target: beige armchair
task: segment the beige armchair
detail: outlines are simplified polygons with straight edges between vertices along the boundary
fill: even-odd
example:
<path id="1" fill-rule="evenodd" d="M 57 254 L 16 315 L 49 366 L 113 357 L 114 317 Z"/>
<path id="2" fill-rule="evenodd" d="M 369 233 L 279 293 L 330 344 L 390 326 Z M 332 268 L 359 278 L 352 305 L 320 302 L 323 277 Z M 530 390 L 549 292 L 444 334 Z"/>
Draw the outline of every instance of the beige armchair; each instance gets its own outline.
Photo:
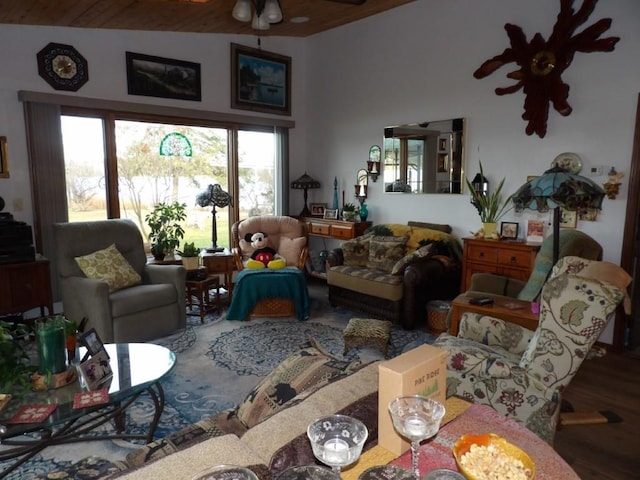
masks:
<path id="1" fill-rule="evenodd" d="M 94 327 L 104 342 L 139 342 L 155 339 L 185 328 L 186 322 L 185 289 L 186 269 L 179 265 L 159 265 L 147 264 L 141 232 L 132 221 L 122 219 L 54 224 L 55 256 L 64 314 L 69 319 L 78 323 L 87 318 L 87 329 Z M 140 278 L 134 285 L 113 291 L 106 281 L 87 277 L 76 261 L 76 257 L 83 257 L 113 245 Z"/>

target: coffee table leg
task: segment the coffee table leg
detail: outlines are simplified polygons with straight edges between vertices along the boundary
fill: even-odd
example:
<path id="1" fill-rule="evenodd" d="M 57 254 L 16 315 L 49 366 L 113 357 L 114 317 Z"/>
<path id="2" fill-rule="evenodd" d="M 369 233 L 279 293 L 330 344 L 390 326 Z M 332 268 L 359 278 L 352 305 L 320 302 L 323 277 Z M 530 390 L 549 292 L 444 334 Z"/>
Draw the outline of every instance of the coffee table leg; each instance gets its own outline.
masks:
<path id="1" fill-rule="evenodd" d="M 163 389 L 159 381 L 147 388 L 147 391 L 151 397 L 154 403 L 155 407 L 154 417 L 153 418 L 149 428 L 149 431 L 146 438 L 146 442 L 149 443 L 153 440 L 155 431 L 158 424 L 165 405 L 165 398 Z"/>

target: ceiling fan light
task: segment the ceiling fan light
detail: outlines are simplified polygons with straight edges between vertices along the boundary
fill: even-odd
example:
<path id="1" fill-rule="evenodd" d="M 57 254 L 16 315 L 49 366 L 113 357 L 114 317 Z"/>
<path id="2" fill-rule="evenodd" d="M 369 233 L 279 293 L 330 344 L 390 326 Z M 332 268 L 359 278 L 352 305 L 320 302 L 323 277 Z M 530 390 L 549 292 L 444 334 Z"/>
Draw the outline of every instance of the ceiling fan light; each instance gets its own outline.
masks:
<path id="1" fill-rule="evenodd" d="M 251 19 L 251 13 L 250 0 L 237 0 L 232 12 L 233 18 L 239 21 L 244 22 L 249 22 Z"/>
<path id="2" fill-rule="evenodd" d="M 282 11 L 279 5 L 278 0 L 266 0 L 266 2 L 262 16 L 264 16 L 269 23 L 277 23 L 281 22 L 283 18 Z"/>
<path id="3" fill-rule="evenodd" d="M 258 16 L 255 12 L 254 14 L 251 26 L 252 26 L 253 29 L 260 30 L 267 30 L 270 28 L 270 24 L 263 15 Z"/>

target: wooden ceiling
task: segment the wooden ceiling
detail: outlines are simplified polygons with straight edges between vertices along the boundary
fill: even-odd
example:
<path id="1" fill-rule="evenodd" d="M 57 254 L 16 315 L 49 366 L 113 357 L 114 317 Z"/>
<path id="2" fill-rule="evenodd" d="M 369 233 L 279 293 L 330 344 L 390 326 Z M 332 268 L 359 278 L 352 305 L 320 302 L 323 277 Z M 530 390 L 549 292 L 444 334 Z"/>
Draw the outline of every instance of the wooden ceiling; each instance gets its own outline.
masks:
<path id="1" fill-rule="evenodd" d="M 230 16 L 236 0 L 3 0 L 0 10 L 0 23 L 92 28 L 208 33 L 277 35 L 281 36 L 304 37 L 334 28 L 409 3 L 415 0 L 367 0 L 362 6 L 328 0 L 280 0 L 284 18 L 282 22 L 271 26 L 269 30 L 259 32 L 251 28 L 250 24 L 237 21 Z M 291 19 L 296 17 L 310 17 L 307 23 L 291 23 Z"/>

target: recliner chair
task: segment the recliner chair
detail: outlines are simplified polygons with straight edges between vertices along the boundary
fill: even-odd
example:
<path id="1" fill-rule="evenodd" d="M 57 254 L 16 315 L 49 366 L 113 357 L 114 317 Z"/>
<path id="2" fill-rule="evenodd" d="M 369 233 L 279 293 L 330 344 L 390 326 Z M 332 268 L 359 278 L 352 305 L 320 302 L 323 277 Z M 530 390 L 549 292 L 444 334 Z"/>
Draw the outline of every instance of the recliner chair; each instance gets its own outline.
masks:
<path id="1" fill-rule="evenodd" d="M 181 265 L 159 265 L 147 264 L 141 232 L 134 222 L 124 219 L 111 219 L 101 221 L 62 223 L 54 224 L 55 251 L 59 284 L 62 297 L 64 316 L 79 324 L 83 318 L 87 319 L 86 329 L 94 328 L 105 343 L 118 342 L 142 342 L 168 335 L 186 327 L 185 283 L 187 270 Z M 115 243 L 117 249 L 142 279 L 138 284 L 112 292 L 106 282 L 86 277 L 74 258 L 87 255 L 110 246 Z"/>

